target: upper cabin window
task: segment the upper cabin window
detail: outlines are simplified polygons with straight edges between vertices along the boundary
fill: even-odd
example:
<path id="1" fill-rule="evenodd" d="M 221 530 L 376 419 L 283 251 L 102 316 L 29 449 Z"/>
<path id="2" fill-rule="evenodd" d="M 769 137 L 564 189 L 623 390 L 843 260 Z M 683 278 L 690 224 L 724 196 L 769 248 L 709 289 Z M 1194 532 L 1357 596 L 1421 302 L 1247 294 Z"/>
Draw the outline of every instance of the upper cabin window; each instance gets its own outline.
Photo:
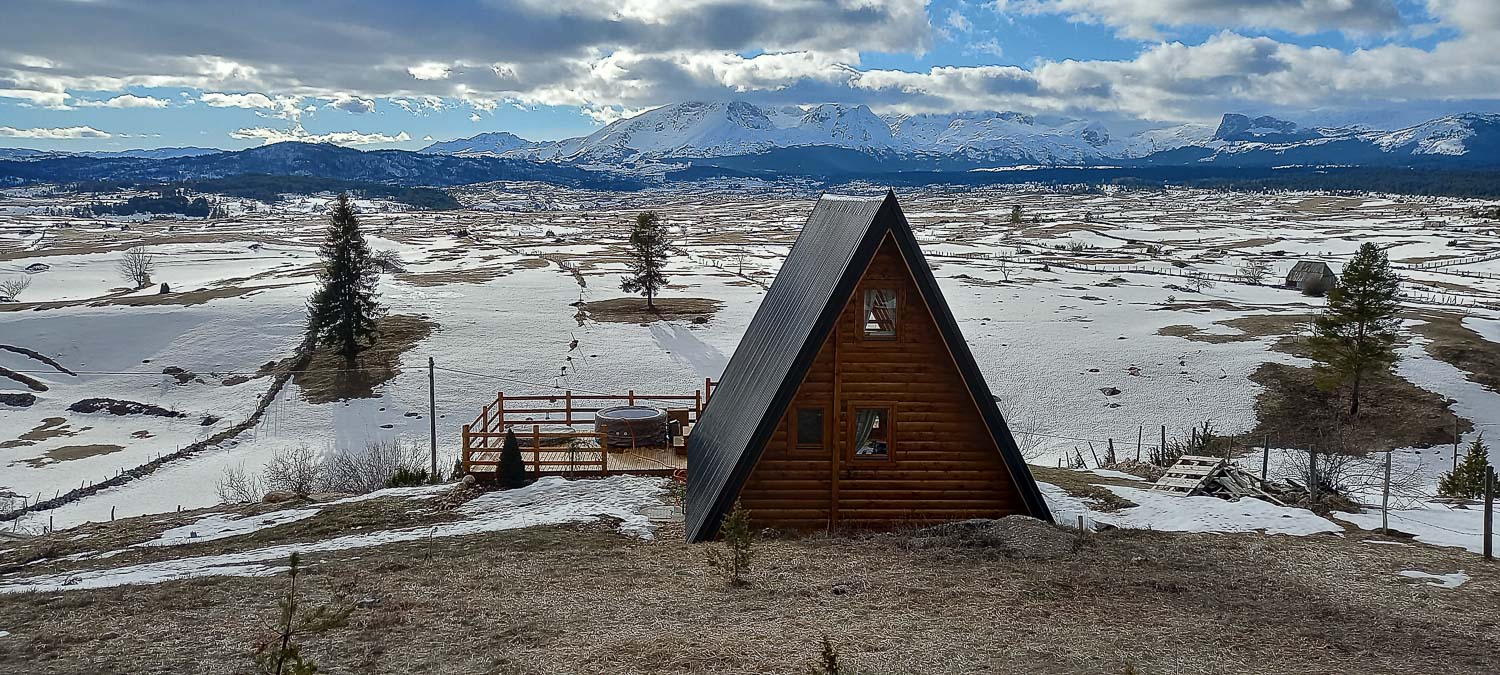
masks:
<path id="1" fill-rule="evenodd" d="M 894 338 L 896 334 L 896 322 L 898 314 L 897 299 L 897 292 L 893 289 L 870 289 L 865 291 L 864 304 L 864 314 L 865 318 L 864 333 L 865 337 L 882 338 Z"/>
<path id="2" fill-rule="evenodd" d="M 800 448 L 820 448 L 824 445 L 825 422 L 825 410 L 820 407 L 803 407 L 796 410 L 795 445 Z"/>

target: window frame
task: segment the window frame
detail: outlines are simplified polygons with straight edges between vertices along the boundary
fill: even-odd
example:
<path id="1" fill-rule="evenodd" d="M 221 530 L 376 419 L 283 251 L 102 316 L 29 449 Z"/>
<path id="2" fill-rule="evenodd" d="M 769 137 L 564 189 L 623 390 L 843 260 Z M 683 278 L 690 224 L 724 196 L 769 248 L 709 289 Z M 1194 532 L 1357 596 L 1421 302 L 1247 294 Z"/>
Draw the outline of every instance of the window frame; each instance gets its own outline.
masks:
<path id="1" fill-rule="evenodd" d="M 847 461 L 857 464 L 865 464 L 888 463 L 894 461 L 898 447 L 896 438 L 897 428 L 896 418 L 898 413 L 896 401 L 861 401 L 851 401 L 847 406 L 846 439 L 843 455 Z M 858 409 L 885 409 L 887 428 L 886 435 L 887 448 L 885 455 L 859 455 L 853 442 L 857 437 L 857 413 Z"/>
<path id="2" fill-rule="evenodd" d="M 890 280 L 891 286 L 883 285 L 884 280 L 878 280 L 874 283 L 868 284 L 862 288 L 858 299 L 861 308 L 859 333 L 861 340 L 874 341 L 897 341 L 901 335 L 902 316 L 906 306 L 905 288 L 896 280 Z M 895 294 L 896 308 L 891 335 L 870 334 L 868 327 L 868 314 L 865 308 L 869 292 L 888 290 Z"/>
<path id="3" fill-rule="evenodd" d="M 788 448 L 793 452 L 820 452 L 826 450 L 829 446 L 829 439 L 831 435 L 831 413 L 830 406 L 822 403 L 802 402 L 794 402 L 791 411 L 791 417 L 789 428 Z M 821 438 L 818 444 L 805 444 L 800 442 L 800 415 L 803 410 L 816 410 L 822 413 Z"/>

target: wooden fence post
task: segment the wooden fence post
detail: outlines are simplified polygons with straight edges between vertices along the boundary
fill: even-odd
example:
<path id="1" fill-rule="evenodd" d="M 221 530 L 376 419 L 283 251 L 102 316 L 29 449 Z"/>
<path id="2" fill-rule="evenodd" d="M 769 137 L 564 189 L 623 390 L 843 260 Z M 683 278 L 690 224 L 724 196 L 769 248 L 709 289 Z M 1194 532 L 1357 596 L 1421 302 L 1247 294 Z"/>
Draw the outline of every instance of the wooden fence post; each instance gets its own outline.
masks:
<path id="1" fill-rule="evenodd" d="M 1393 451 L 1387 450 L 1384 465 L 1384 473 L 1381 514 L 1382 520 L 1381 530 L 1383 535 L 1388 535 L 1388 510 L 1392 456 Z"/>
<path id="2" fill-rule="evenodd" d="M 1143 437 L 1143 426 L 1138 426 L 1138 437 L 1137 450 L 1135 458 L 1138 463 L 1141 458 L 1141 453 Z"/>
<path id="3" fill-rule="evenodd" d="M 1485 560 L 1493 560 L 1493 543 L 1492 539 L 1493 529 L 1493 505 L 1496 477 L 1493 467 L 1487 467 L 1484 494 L 1483 541 L 1483 554 Z"/>
<path id="4" fill-rule="evenodd" d="M 565 425 L 571 428 L 573 424 L 572 395 L 570 389 L 565 392 Z"/>
<path id="5" fill-rule="evenodd" d="M 471 444 L 470 438 L 471 428 L 471 424 L 464 424 L 462 430 L 462 447 L 460 453 L 461 470 L 466 474 L 469 473 L 470 452 Z"/>
<path id="6" fill-rule="evenodd" d="M 1317 498 L 1317 485 L 1318 481 L 1317 474 L 1317 468 L 1316 451 L 1311 445 L 1309 448 L 1309 472 L 1308 479 L 1309 503 L 1315 503 Z"/>
<path id="7" fill-rule="evenodd" d="M 1266 481 L 1267 477 L 1269 454 L 1269 434 L 1266 434 L 1263 439 L 1263 452 L 1262 465 L 1260 474 L 1260 478 L 1263 483 Z"/>
<path id="8" fill-rule="evenodd" d="M 541 466 L 540 462 L 541 446 L 540 426 L 534 423 L 533 428 L 533 475 L 539 475 Z"/>

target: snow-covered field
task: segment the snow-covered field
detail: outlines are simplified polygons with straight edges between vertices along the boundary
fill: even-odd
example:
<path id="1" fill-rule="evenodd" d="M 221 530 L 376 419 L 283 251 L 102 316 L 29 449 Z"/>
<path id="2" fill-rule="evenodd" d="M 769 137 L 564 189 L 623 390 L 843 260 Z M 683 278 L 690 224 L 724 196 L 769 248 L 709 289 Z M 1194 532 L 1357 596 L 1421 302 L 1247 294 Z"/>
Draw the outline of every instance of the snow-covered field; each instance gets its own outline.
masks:
<path id="1" fill-rule="evenodd" d="M 1231 274 L 1248 259 L 1269 262 L 1274 283 L 1299 259 L 1323 259 L 1335 269 L 1365 240 L 1387 247 L 1415 307 L 1451 314 L 1489 341 L 1500 340 L 1500 259 L 1500 224 L 1469 216 L 1473 203 L 1447 199 L 1299 194 L 1234 194 L 1191 190 L 1073 192 L 1025 188 L 905 191 L 901 200 L 993 391 L 1004 400 L 1015 428 L 1039 439 L 1036 463 L 1049 465 L 1085 444 L 1130 446 L 1165 425 L 1175 434 L 1207 419 L 1228 433 L 1251 429 L 1258 386 L 1247 378 L 1262 362 L 1306 363 L 1272 348 L 1281 335 L 1243 332 L 1234 319 L 1313 313 L 1323 302 L 1289 290 L 1221 281 L 1196 293 L 1183 273 Z M 741 192 L 592 193 L 531 185 L 489 185 L 463 190 L 464 211 L 408 214 L 382 202 L 361 204 L 373 248 L 399 253 L 406 271 L 385 275 L 380 290 L 392 314 L 425 316 L 440 328 L 402 356 L 403 373 L 377 389 L 378 398 L 312 404 L 296 382 L 287 386 L 257 427 L 224 444 L 138 479 L 26 520 L 24 527 L 55 526 L 214 504 L 216 478 L 233 465 L 255 470 L 278 450 L 302 445 L 331 453 L 380 440 L 426 441 L 428 356 L 436 359 L 438 427 L 444 466 L 451 464 L 461 430 L 499 390 L 512 394 L 637 391 L 690 394 L 722 371 L 816 197 L 795 186 L 761 186 Z M 0 365 L 46 385 L 29 408 L 0 406 L 0 493 L 34 501 L 112 476 L 243 420 L 270 383 L 261 367 L 290 354 L 298 339 L 323 227 L 315 200 L 304 198 L 273 206 L 234 203 L 229 219 L 127 221 L 49 215 L 71 206 L 63 197 L 0 192 L 0 279 L 25 274 L 35 281 L 14 305 L 0 304 L 0 344 L 35 350 L 76 375 L 20 352 L 0 350 Z M 667 296 L 723 301 L 707 322 L 614 323 L 581 316 L 571 303 L 620 298 L 621 248 L 635 212 L 656 208 L 678 233 Z M 1414 337 L 1397 371 L 1420 386 L 1456 400 L 1454 410 L 1500 441 L 1500 397 L 1429 354 Z M 115 269 L 122 250 L 140 242 L 159 255 L 155 281 L 170 284 L 171 293 L 129 292 Z M 184 418 L 70 412 L 69 405 L 92 396 L 124 399 L 182 412 Z M 1400 450 L 1397 455 L 1433 482 L 1449 460 L 1443 452 Z M 32 389 L 0 377 L 0 393 Z M 1022 223 L 1010 223 L 1012 206 L 1022 206 Z"/>

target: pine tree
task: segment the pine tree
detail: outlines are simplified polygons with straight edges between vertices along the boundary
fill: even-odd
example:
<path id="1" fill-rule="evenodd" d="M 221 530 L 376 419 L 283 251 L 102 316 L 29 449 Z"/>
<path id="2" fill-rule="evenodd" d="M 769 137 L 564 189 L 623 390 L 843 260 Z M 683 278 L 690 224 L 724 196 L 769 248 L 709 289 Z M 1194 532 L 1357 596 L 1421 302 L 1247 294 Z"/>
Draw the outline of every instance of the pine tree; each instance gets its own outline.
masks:
<path id="1" fill-rule="evenodd" d="M 1314 322 L 1314 334 L 1308 345 L 1313 358 L 1319 362 L 1318 371 L 1325 386 L 1349 385 L 1351 393 L 1349 416 L 1358 416 L 1362 383 L 1367 376 L 1388 369 L 1397 359 L 1394 347 L 1398 322 L 1395 316 L 1399 306 L 1399 279 L 1391 268 L 1386 254 L 1371 243 L 1364 243 L 1346 266 L 1337 286 L 1329 292 L 1326 310 Z"/>
<path id="2" fill-rule="evenodd" d="M 360 229 L 358 220 L 347 194 L 341 194 L 333 209 L 325 238 L 319 253 L 325 267 L 319 272 L 320 287 L 308 302 L 309 329 L 320 343 L 336 347 L 350 368 L 354 367 L 357 355 L 375 341 L 376 333 L 376 320 L 384 311 L 378 303 L 376 289 L 379 273 L 370 249 Z"/>
<path id="3" fill-rule="evenodd" d="M 631 258 L 628 264 L 631 274 L 622 278 L 621 289 L 628 293 L 641 293 L 646 297 L 648 310 L 655 310 L 654 298 L 660 288 L 666 286 L 667 280 L 663 273 L 668 257 L 669 239 L 657 213 L 652 210 L 638 214 L 629 239 L 629 251 Z"/>
<path id="4" fill-rule="evenodd" d="M 1020 205 L 1013 205 L 1010 217 L 1010 223 L 1013 225 L 1021 225 L 1023 221 L 1022 208 Z"/>
<path id="5" fill-rule="evenodd" d="M 498 468 L 498 479 L 501 487 L 506 489 L 523 487 L 531 482 L 526 465 L 522 457 L 517 439 L 512 430 L 507 430 Z"/>
<path id="6" fill-rule="evenodd" d="M 1453 471 L 1442 476 L 1439 483 L 1439 493 L 1446 496 L 1468 498 L 1477 498 L 1482 496 L 1489 466 L 1488 459 L 1488 449 L 1483 442 L 1481 434 L 1468 447 L 1462 460 Z"/>

